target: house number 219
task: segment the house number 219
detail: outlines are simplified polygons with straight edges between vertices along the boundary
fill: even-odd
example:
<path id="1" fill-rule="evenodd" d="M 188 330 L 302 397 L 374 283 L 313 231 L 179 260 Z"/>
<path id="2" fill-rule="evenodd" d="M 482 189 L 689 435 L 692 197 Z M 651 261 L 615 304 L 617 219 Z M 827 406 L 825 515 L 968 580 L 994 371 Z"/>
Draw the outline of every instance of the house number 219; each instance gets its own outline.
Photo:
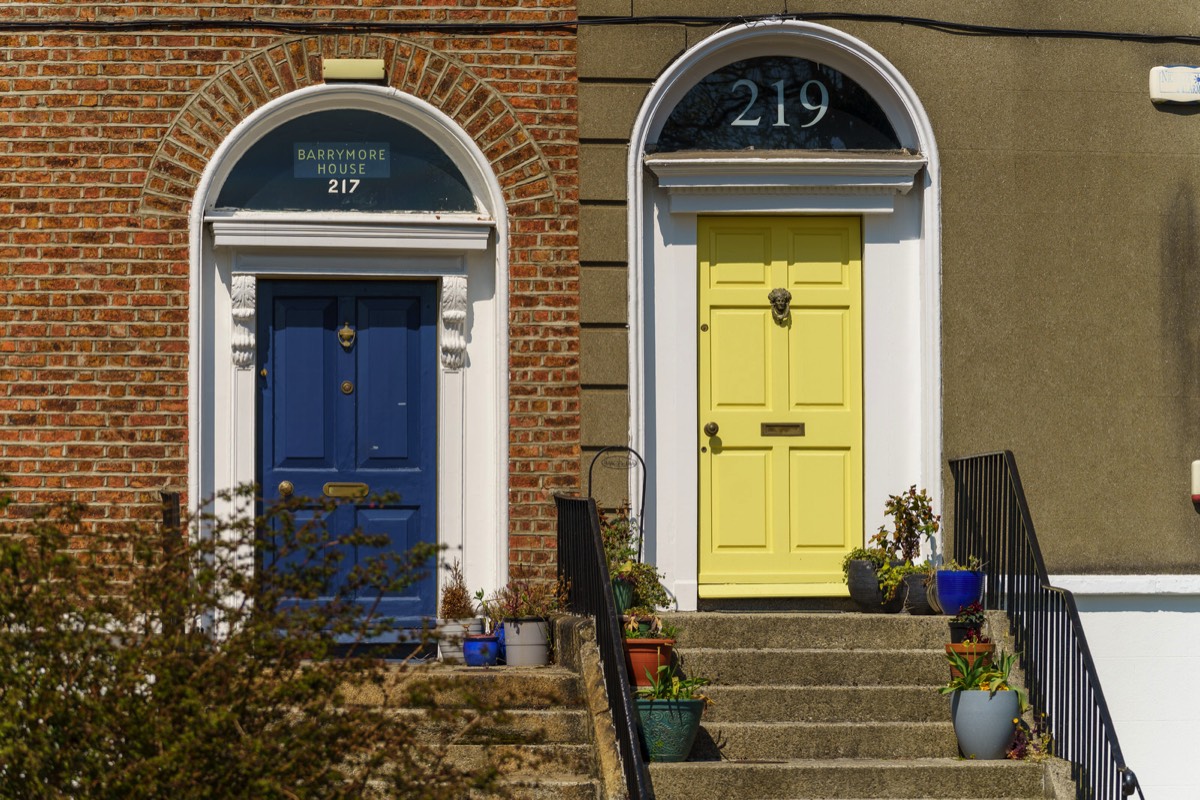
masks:
<path id="1" fill-rule="evenodd" d="M 827 87 L 819 80 L 811 79 L 802 84 L 799 95 L 801 106 L 808 111 L 815 112 L 815 116 L 808 122 L 801 124 L 802 128 L 810 127 L 818 123 L 828 111 L 830 95 Z M 762 115 L 751 118 L 747 117 L 758 100 L 759 88 L 756 83 L 748 79 L 741 79 L 732 84 L 731 90 L 736 91 L 744 87 L 750 91 L 749 99 L 741 113 L 731 122 L 731 126 L 758 126 L 762 119 Z M 786 112 L 784 100 L 785 90 L 785 80 L 780 80 L 770 84 L 775 90 L 775 120 L 771 127 L 791 127 L 786 118 Z M 819 101 L 815 104 L 810 101 L 814 91 Z"/>

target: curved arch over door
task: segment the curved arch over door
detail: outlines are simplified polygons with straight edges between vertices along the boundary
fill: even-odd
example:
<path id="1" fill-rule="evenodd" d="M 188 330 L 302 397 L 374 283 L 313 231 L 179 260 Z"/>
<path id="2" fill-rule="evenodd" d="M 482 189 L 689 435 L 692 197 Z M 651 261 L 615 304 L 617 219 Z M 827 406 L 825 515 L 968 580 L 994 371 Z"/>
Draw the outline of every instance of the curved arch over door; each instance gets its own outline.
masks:
<path id="1" fill-rule="evenodd" d="M 436 537 L 461 559 L 470 582 L 490 589 L 504 581 L 507 561 L 507 360 L 507 217 L 502 191 L 487 159 L 469 135 L 442 112 L 417 98 L 383 86 L 319 86 L 302 89 L 266 104 L 239 124 L 219 147 L 204 172 L 192 205 L 191 230 L 189 489 L 194 501 L 255 480 L 255 400 L 260 372 L 256 331 L 259 280 L 419 281 L 436 291 L 436 413 L 437 441 Z M 268 133 L 296 119 L 343 109 L 372 112 L 402 122 L 436 145 L 465 183 L 472 208 L 449 212 L 263 211 L 217 208 L 217 199 L 232 170 Z"/>
<path id="2" fill-rule="evenodd" d="M 768 26 L 738 26 L 710 37 L 681 56 L 651 88 L 636 121 L 628 159 L 631 444 L 646 454 L 652 468 L 647 514 L 648 546 L 682 609 L 696 608 L 702 593 L 697 579 L 701 449 L 711 443 L 701 433 L 698 405 L 698 359 L 697 221 L 702 217 L 726 219 L 741 215 L 764 215 L 768 218 L 821 215 L 860 219 L 862 234 L 862 519 L 868 531 L 879 525 L 884 499 L 915 482 L 940 495 L 941 427 L 940 382 L 940 183 L 938 157 L 931 124 L 911 86 L 883 56 L 863 42 L 833 28 L 808 23 L 784 22 Z M 702 78 L 732 63 L 763 56 L 795 57 L 827 65 L 858 83 L 885 112 L 904 151 L 855 153 L 816 151 L 648 154 L 675 106 Z M 827 595 L 832 587 L 792 587 L 776 584 L 746 591 L 745 586 L 707 586 L 707 597 Z"/>

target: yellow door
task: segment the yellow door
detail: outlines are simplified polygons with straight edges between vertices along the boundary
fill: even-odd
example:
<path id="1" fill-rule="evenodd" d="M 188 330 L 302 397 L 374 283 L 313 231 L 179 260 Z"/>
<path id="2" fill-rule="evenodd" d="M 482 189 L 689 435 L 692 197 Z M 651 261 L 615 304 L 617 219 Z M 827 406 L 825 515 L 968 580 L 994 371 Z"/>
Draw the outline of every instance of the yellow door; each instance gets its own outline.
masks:
<path id="1" fill-rule="evenodd" d="M 832 596 L 847 594 L 840 572 L 844 553 L 862 543 L 862 354 L 861 225 L 858 217 L 700 217 L 698 225 L 699 294 L 699 373 L 700 523 L 699 590 L 701 597 Z"/>

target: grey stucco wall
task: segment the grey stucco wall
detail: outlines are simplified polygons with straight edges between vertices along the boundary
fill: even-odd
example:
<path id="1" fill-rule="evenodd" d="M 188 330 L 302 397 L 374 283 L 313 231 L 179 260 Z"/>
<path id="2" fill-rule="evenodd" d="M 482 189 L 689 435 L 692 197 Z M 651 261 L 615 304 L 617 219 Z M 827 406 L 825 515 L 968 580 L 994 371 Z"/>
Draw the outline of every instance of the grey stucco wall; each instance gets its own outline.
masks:
<path id="1" fill-rule="evenodd" d="M 1051 572 L 1194 572 L 1200 569 L 1200 521 L 1188 498 L 1188 464 L 1200 454 L 1200 259 L 1196 243 L 1200 180 L 1200 112 L 1152 105 L 1147 74 L 1157 64 L 1200 63 L 1200 46 L 1042 37 L 963 36 L 897 23 L 828 22 L 880 51 L 914 87 L 932 121 L 942 166 L 942 227 L 943 445 L 947 457 L 1001 449 L 1014 450 Z M 656 76 L 684 50 L 715 29 L 657 24 L 581 29 L 579 43 L 584 356 L 595 361 L 584 369 L 584 447 L 595 447 L 627 435 L 624 374 L 625 150 L 636 110 Z M 1194 9 L 1183 3 L 1156 4 L 1153 16 L 1124 2 L 971 4 L 921 2 L 904 4 L 904 14 L 998 25 L 1184 34 L 1194 28 Z M 831 4 L 766 2 L 584 2 L 581 15 L 764 13 L 832 8 Z M 837 9 L 896 14 L 896 5 L 860 1 Z"/>

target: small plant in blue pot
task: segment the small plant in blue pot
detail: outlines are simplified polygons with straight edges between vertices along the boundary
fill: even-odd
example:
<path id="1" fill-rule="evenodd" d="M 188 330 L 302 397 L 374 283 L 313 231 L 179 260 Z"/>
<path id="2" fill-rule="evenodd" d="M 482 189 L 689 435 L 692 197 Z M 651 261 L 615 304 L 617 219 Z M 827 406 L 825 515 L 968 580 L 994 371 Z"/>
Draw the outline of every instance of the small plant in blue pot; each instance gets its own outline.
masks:
<path id="1" fill-rule="evenodd" d="M 635 702 L 639 728 L 648 758 L 651 762 L 679 762 L 687 759 L 698 732 L 704 708 L 711 702 L 700 690 L 709 683 L 707 679 L 695 676 L 683 677 L 670 665 L 663 665 L 649 686 L 638 688 Z"/>
<path id="2" fill-rule="evenodd" d="M 943 612 L 949 615 L 955 615 L 971 605 L 980 603 L 984 587 L 982 565 L 978 557 L 972 556 L 964 565 L 952 560 L 940 566 L 936 573 L 936 580 L 938 600 Z"/>

